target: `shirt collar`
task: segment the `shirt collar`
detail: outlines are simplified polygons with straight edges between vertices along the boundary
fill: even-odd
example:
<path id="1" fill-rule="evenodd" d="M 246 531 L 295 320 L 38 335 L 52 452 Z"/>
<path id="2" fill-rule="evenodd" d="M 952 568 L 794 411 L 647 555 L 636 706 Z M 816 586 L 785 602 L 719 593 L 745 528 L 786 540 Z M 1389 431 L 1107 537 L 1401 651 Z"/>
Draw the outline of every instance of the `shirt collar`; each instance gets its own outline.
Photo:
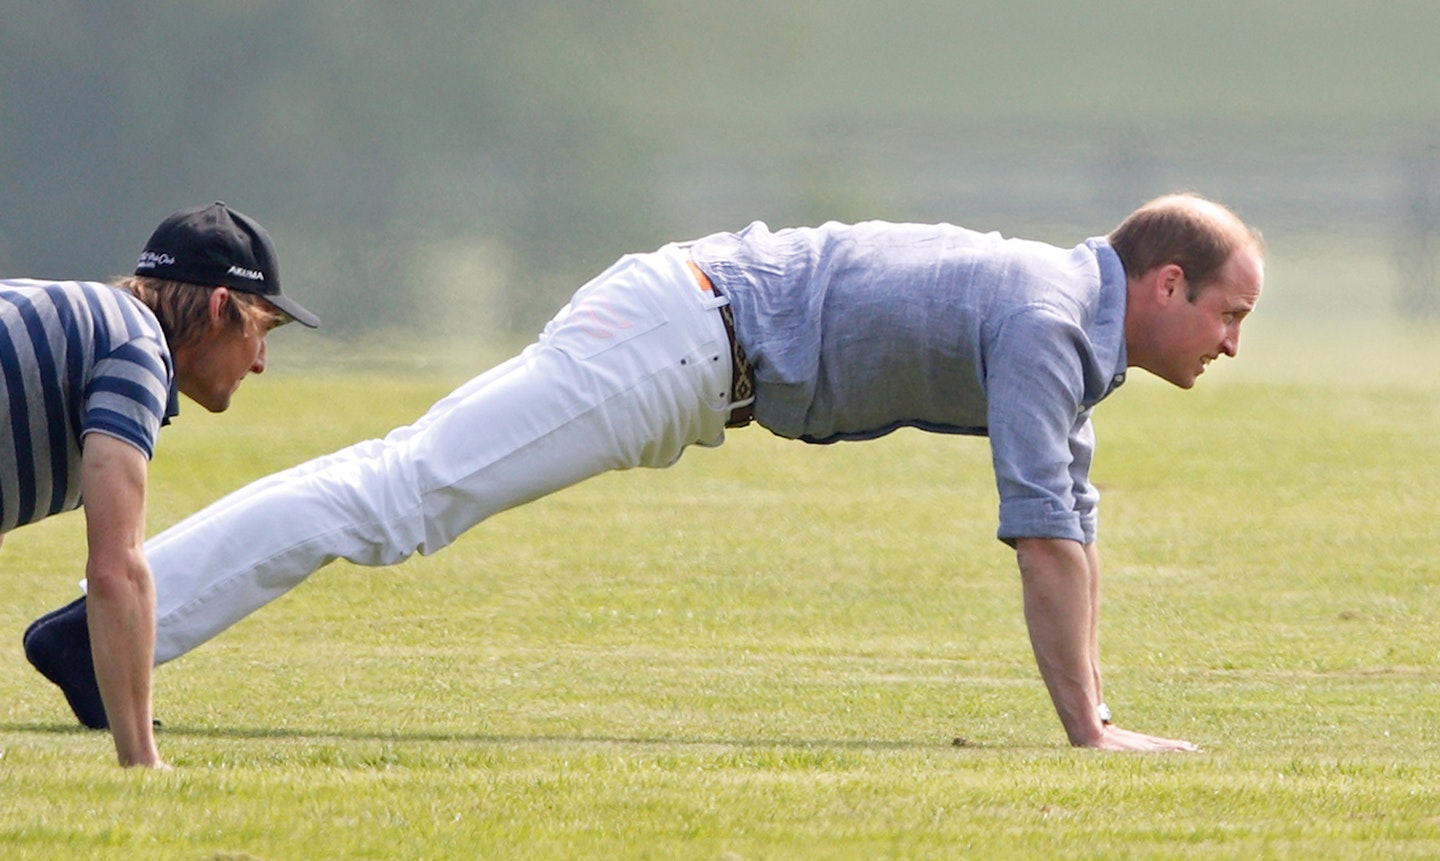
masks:
<path id="1" fill-rule="evenodd" d="M 167 405 L 161 420 L 161 427 L 168 425 L 173 417 L 177 416 L 180 410 L 179 398 L 178 381 L 172 378 L 168 396 Z"/>
<path id="2" fill-rule="evenodd" d="M 1085 241 L 1094 253 L 1100 270 L 1101 282 L 1098 309 L 1089 333 L 1099 366 L 1111 369 L 1109 383 L 1095 403 L 1109 395 L 1125 382 L 1127 374 L 1127 360 L 1125 340 L 1125 314 L 1127 299 L 1127 281 L 1122 262 L 1106 237 L 1096 237 Z"/>

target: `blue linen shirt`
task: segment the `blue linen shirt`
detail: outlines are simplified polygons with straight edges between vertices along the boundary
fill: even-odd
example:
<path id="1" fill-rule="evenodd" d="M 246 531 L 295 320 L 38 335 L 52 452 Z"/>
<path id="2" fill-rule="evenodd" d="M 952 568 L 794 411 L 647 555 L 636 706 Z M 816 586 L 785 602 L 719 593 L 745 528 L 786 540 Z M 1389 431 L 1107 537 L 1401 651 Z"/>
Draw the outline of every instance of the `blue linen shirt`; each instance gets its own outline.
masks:
<path id="1" fill-rule="evenodd" d="M 732 302 L 737 336 L 754 368 L 756 421 L 779 436 L 817 443 L 876 438 L 900 428 L 989 436 L 1000 503 L 998 537 L 1010 544 L 1022 537 L 1063 538 L 1088 543 L 1095 539 L 1098 492 L 1089 478 L 1094 442 L 1091 409 L 1124 381 L 1126 280 L 1120 260 L 1105 238 L 1095 238 L 1069 249 L 941 224 L 840 223 L 775 231 L 758 221 L 737 233 L 718 233 L 691 243 L 691 258 Z"/>

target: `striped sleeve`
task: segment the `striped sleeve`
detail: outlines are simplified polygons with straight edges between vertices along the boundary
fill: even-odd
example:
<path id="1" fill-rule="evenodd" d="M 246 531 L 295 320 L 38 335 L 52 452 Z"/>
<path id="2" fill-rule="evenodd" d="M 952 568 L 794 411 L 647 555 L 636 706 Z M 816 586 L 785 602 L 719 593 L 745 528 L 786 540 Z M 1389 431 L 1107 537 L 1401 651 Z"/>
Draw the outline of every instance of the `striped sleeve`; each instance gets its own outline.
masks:
<path id="1" fill-rule="evenodd" d="M 114 290 L 87 293 L 91 313 L 96 323 L 98 349 L 86 380 L 80 424 L 80 437 L 94 431 L 114 436 L 135 446 L 149 459 L 153 457 L 158 432 L 166 416 L 172 372 L 168 349 L 153 313 L 132 297 Z"/>
<path id="2" fill-rule="evenodd" d="M 81 435 L 98 432 L 121 439 L 139 448 L 148 459 L 153 457 L 155 443 L 168 403 L 169 386 L 167 368 L 158 343 L 151 339 L 138 339 L 125 342 L 96 363 L 87 388 Z"/>
<path id="3" fill-rule="evenodd" d="M 151 457 L 170 402 L 173 367 L 162 330 L 152 312 L 132 297 L 102 283 L 0 280 L 0 533 L 79 506 L 83 434 L 96 431 L 122 439 Z"/>

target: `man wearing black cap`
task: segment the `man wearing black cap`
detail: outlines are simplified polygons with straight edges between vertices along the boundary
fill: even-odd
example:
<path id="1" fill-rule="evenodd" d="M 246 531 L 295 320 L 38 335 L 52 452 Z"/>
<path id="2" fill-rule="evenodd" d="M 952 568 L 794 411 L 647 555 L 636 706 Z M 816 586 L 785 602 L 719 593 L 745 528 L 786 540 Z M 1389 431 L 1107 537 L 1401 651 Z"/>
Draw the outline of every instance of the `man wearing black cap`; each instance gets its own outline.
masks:
<path id="1" fill-rule="evenodd" d="M 245 376 L 265 370 L 265 337 L 273 327 L 294 319 L 313 329 L 319 319 L 281 292 L 273 244 L 261 225 L 221 203 L 176 212 L 159 225 L 142 251 L 134 274 L 113 284 L 0 279 L 0 540 L 12 529 L 85 504 L 88 551 L 86 579 L 95 673 L 121 765 L 164 766 L 154 742 L 150 691 L 154 644 L 154 587 L 143 549 L 147 468 L 160 427 L 178 412 L 177 390 L 212 412 L 224 411 Z"/>

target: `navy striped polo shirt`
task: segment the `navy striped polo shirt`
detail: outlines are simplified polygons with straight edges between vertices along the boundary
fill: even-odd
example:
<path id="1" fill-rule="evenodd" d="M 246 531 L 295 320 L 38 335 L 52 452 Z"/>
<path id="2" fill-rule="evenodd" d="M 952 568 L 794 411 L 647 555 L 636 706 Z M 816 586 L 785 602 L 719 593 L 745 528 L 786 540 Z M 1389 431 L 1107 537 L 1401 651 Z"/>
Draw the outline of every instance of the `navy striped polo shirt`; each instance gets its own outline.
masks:
<path id="1" fill-rule="evenodd" d="M 0 533 L 81 505 L 81 447 L 84 434 L 98 432 L 127 441 L 152 458 L 159 429 L 175 411 L 174 370 L 167 342 L 153 312 L 129 294 L 100 283 L 0 279 L 0 438 Z"/>

